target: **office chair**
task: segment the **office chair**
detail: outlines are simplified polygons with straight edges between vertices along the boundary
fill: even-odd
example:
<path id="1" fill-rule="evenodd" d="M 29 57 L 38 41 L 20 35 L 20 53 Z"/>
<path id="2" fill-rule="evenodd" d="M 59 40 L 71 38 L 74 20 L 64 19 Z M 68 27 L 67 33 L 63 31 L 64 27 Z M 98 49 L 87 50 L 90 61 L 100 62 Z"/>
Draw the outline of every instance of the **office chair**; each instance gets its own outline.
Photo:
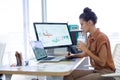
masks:
<path id="1" fill-rule="evenodd" d="M 5 43 L 1 43 L 0 41 L 0 67 L 2 65 L 2 61 L 4 52 L 6 45 Z"/>
<path id="2" fill-rule="evenodd" d="M 116 69 L 116 72 L 114 73 L 106 74 L 100 75 L 103 77 L 114 77 L 115 79 L 116 80 L 120 80 L 120 43 L 118 43 L 117 45 L 116 43 L 113 53 L 113 58 Z"/>

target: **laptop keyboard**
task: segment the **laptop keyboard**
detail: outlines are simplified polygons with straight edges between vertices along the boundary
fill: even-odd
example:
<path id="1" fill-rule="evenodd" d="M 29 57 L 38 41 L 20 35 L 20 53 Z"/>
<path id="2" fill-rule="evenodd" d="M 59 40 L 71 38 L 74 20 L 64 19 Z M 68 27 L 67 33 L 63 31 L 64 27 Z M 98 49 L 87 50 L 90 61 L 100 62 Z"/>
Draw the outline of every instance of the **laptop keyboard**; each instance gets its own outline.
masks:
<path id="1" fill-rule="evenodd" d="M 44 58 L 44 60 L 50 60 L 56 58 L 54 57 L 46 57 L 48 58 Z"/>
<path id="2" fill-rule="evenodd" d="M 65 58 L 64 56 L 58 56 L 53 59 L 51 60 L 54 61 L 59 61 Z"/>
<path id="3" fill-rule="evenodd" d="M 57 56 L 55 57 L 48 57 L 41 60 L 39 61 L 42 62 L 53 62 L 66 61 L 75 61 L 77 59 L 75 58 L 76 59 L 72 58 L 74 59 L 69 59 L 64 56 Z"/>
<path id="4" fill-rule="evenodd" d="M 64 56 L 58 56 L 54 57 L 48 57 L 43 59 L 43 60 L 48 61 L 59 61 L 65 58 Z"/>

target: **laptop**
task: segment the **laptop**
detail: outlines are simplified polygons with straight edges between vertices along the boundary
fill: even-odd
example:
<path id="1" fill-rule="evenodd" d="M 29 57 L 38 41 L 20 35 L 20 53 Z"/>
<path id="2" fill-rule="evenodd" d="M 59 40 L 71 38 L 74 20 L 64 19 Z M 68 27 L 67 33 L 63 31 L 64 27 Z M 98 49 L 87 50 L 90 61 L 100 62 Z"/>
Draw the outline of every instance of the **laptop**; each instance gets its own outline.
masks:
<path id="1" fill-rule="evenodd" d="M 30 43 L 32 48 L 35 55 L 36 60 L 42 62 L 58 62 L 66 58 L 64 57 L 66 56 L 48 56 L 45 50 L 41 41 L 31 41 Z"/>

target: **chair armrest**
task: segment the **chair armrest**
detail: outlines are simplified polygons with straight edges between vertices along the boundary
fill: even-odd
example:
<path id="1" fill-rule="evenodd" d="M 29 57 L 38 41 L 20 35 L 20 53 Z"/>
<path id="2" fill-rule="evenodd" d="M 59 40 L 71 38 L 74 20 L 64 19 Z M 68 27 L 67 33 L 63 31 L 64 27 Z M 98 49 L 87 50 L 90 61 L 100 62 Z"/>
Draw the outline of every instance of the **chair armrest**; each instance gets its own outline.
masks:
<path id="1" fill-rule="evenodd" d="M 89 70 L 94 70 L 94 66 L 93 68 L 92 66 L 88 64 L 89 65 L 84 65 L 84 67 L 88 67 Z"/>
<path id="2" fill-rule="evenodd" d="M 110 73 L 108 74 L 104 74 L 100 76 L 104 77 L 120 77 L 120 73 Z"/>

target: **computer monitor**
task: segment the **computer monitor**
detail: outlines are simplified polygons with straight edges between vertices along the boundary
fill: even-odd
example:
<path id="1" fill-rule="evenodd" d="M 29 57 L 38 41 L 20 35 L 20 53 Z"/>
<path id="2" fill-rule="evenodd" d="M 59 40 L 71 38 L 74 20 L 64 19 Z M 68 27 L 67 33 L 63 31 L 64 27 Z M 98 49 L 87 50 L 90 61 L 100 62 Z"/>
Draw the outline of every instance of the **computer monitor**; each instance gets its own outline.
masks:
<path id="1" fill-rule="evenodd" d="M 68 29 L 68 24 L 66 23 L 33 23 L 34 25 L 35 32 L 37 40 L 40 41 L 38 40 L 42 41 L 43 45 L 45 49 L 51 48 L 62 47 L 67 47 L 72 45 L 72 43 L 70 33 Z"/>

